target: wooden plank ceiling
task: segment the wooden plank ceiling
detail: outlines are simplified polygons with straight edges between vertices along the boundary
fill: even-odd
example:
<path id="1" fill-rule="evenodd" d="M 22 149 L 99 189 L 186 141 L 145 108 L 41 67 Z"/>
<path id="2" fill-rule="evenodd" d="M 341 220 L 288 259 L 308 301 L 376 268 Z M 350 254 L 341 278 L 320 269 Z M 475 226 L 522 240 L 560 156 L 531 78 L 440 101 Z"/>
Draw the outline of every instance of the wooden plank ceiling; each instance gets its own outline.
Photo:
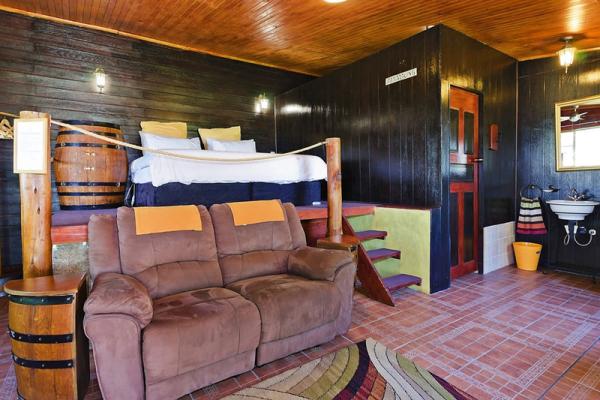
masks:
<path id="1" fill-rule="evenodd" d="M 21 12 L 89 25 L 160 42 L 178 47 L 290 70 L 319 75 L 362 58 L 423 30 L 428 26 L 443 23 L 520 60 L 552 55 L 561 47 L 560 36 L 575 35 L 575 46 L 581 49 L 600 47 L 600 0 L 458 0 L 454 1 L 438 0 L 351 0 L 338 4 L 329 4 L 321 0 L 31 0 L 0 0 L 0 9 Z"/>

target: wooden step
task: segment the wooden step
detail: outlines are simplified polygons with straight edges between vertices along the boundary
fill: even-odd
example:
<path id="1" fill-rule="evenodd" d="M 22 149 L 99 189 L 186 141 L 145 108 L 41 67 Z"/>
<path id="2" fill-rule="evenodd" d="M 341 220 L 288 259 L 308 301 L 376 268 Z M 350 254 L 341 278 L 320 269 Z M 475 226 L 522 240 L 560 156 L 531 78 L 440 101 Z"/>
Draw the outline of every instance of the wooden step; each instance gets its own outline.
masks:
<path id="1" fill-rule="evenodd" d="M 389 291 L 385 286 L 381 277 L 368 255 L 366 250 L 360 241 L 357 250 L 357 277 L 361 284 L 361 288 L 366 292 L 369 297 L 384 304 L 394 307 L 395 305 L 392 297 Z M 344 233 L 349 235 L 356 236 L 356 233 L 346 217 L 343 217 L 342 222 Z"/>
<path id="2" fill-rule="evenodd" d="M 380 261 L 386 259 L 393 258 L 400 259 L 402 253 L 398 250 L 389 249 L 385 248 L 379 248 L 381 249 L 367 250 L 367 254 L 371 261 L 374 262 Z"/>
<path id="3" fill-rule="evenodd" d="M 400 274 L 392 276 L 383 279 L 384 284 L 387 289 L 391 291 L 399 289 L 413 285 L 421 285 L 421 279 L 420 277 L 404 274 Z"/>
<path id="4" fill-rule="evenodd" d="M 365 231 L 355 232 L 356 237 L 362 242 L 369 240 L 376 239 L 385 239 L 387 235 L 387 231 L 371 230 L 367 230 Z"/>

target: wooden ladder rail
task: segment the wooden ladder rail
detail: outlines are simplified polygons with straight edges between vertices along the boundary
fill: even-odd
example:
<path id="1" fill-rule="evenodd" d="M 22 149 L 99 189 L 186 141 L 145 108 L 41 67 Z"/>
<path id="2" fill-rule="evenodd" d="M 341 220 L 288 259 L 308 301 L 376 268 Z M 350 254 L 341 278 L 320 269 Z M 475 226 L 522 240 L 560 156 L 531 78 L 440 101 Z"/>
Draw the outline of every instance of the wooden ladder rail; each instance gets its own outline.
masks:
<path id="1" fill-rule="evenodd" d="M 390 306 L 395 306 L 391 293 L 386 287 L 381 276 L 375 267 L 362 243 L 359 243 L 357 249 L 357 275 L 363 287 L 373 299 Z M 342 222 L 343 233 L 356 237 L 356 234 L 354 230 L 346 217 L 343 217 Z"/>

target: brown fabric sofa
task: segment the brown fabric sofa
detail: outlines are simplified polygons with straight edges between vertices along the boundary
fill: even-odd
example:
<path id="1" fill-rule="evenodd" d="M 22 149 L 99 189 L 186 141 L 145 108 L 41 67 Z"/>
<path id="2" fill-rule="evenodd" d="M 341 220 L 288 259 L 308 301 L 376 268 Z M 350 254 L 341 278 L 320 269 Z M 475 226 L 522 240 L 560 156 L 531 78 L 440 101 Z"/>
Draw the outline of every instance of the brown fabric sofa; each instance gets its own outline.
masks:
<path id="1" fill-rule="evenodd" d="M 92 344 L 100 388 L 105 399 L 173 399 L 208 385 L 303 349 L 326 342 L 347 331 L 350 326 L 353 284 L 356 268 L 348 252 L 307 248 L 303 230 L 293 205 L 284 204 L 285 220 L 236 227 L 228 205 L 214 205 L 209 212 L 202 206 L 198 206 L 204 230 L 141 235 L 136 235 L 133 209 L 121 207 L 116 216 L 98 215 L 92 217 L 89 224 L 89 258 L 93 287 L 85 306 L 84 328 Z"/>

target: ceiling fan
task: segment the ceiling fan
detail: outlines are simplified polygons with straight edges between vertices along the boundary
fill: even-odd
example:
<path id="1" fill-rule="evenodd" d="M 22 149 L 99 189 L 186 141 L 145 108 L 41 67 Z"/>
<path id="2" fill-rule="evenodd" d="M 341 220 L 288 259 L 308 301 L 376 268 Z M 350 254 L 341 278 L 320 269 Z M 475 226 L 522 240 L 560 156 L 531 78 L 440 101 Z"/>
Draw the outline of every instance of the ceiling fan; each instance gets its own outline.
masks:
<path id="1" fill-rule="evenodd" d="M 562 116 L 561 118 L 561 122 L 568 121 L 574 123 L 578 122 L 582 120 L 584 115 L 588 113 L 587 112 L 579 113 L 577 111 L 579 107 L 580 106 L 576 105 L 573 110 L 573 114 L 569 116 Z"/>

